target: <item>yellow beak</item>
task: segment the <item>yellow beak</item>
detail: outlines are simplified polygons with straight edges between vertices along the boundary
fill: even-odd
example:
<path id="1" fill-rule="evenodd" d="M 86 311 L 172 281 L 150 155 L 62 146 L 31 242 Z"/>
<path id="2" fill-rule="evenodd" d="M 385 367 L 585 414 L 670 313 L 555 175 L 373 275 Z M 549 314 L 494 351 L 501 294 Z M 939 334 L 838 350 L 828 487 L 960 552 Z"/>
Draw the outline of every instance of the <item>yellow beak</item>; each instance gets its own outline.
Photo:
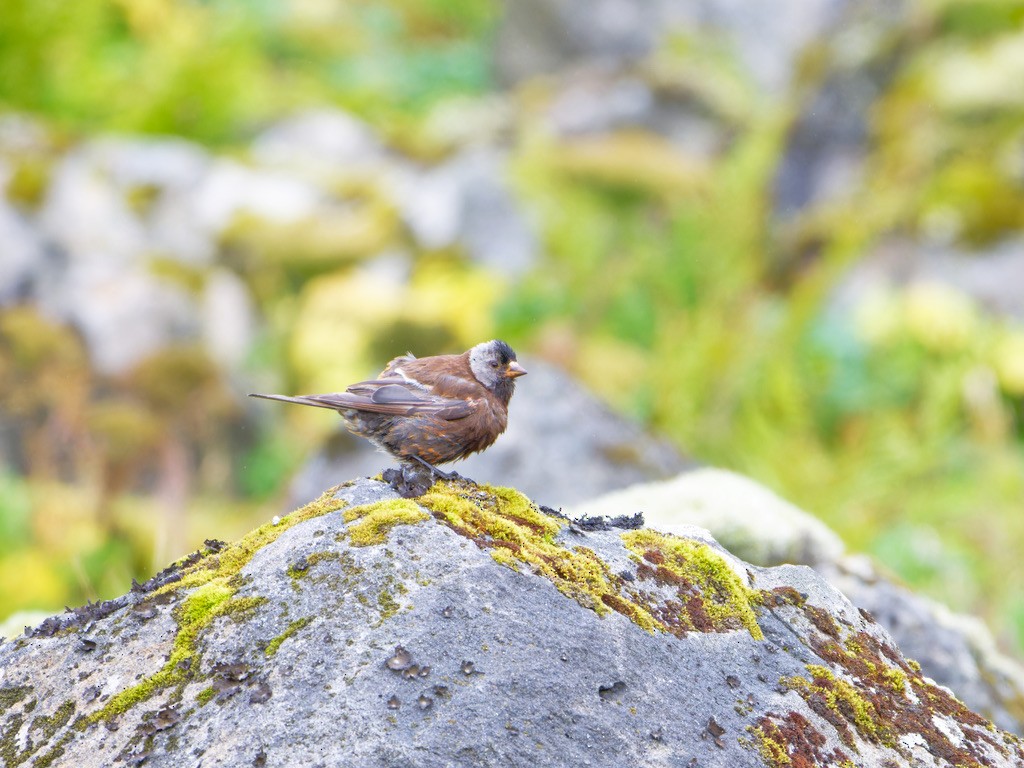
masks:
<path id="1" fill-rule="evenodd" d="M 515 378 L 526 374 L 527 372 L 517 361 L 511 361 L 508 366 L 505 375 L 508 378 Z"/>

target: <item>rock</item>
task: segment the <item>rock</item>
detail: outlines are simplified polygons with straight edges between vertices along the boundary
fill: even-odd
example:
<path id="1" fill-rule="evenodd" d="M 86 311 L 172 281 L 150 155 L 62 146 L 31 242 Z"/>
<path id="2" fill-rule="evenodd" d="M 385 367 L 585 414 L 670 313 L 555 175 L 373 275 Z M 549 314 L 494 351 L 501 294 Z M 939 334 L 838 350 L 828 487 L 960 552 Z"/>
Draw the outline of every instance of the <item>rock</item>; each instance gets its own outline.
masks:
<path id="1" fill-rule="evenodd" d="M 499 29 L 494 63 L 500 80 L 512 84 L 533 77 L 587 65 L 610 70 L 624 68 L 646 57 L 673 37 L 689 41 L 712 41 L 735 57 L 760 93 L 780 97 L 793 86 L 800 59 L 810 45 L 821 39 L 852 48 L 878 30 L 886 30 L 904 11 L 904 3 L 887 3 L 874 0 L 764 0 L 752 3 L 741 0 L 703 0 L 682 4 L 664 0 L 641 2 L 634 0 L 605 0 L 587 4 L 564 0 L 519 0 L 507 3 Z"/>
<path id="2" fill-rule="evenodd" d="M 1011 732 L 1024 735 L 1024 665 L 1000 652 L 987 628 L 974 618 L 955 614 L 935 601 L 913 593 L 881 575 L 866 556 L 848 555 L 838 535 L 816 518 L 747 478 L 718 469 L 699 469 L 666 481 L 635 485 L 568 508 L 567 512 L 574 518 L 617 515 L 642 511 L 648 524 L 662 531 L 684 534 L 694 525 L 706 528 L 734 554 L 760 566 L 794 563 L 810 565 L 861 609 L 867 610 L 890 633 L 903 653 L 915 659 L 930 678 L 953 690 L 968 706 Z"/>
<path id="3" fill-rule="evenodd" d="M 131 369 L 135 364 L 173 343 L 196 337 L 198 325 L 193 299 L 184 288 L 164 281 L 143 269 L 119 269 L 116 263 L 105 264 L 97 253 L 97 259 L 87 264 L 74 264 L 58 275 L 51 275 L 52 283 L 40 291 L 38 303 L 44 313 L 69 323 L 80 331 L 86 342 L 95 369 L 105 374 L 119 374 Z"/>
<path id="4" fill-rule="evenodd" d="M 241 216 L 246 215 L 264 221 L 280 225 L 300 222 L 315 216 L 324 194 L 313 185 L 281 171 L 258 169 L 230 160 L 222 159 L 215 162 L 195 192 L 195 210 L 199 217 L 198 222 L 206 232 L 222 233 Z"/>
<path id="5" fill-rule="evenodd" d="M 125 597 L 47 620 L 33 635 L 0 645 L 3 752 L 14 764 L 179 766 L 298 765 L 547 766 L 582 765 L 748 766 L 812 764 L 1016 766 L 1024 759 L 1020 740 L 999 731 L 919 673 L 883 630 L 811 569 L 791 566 L 762 569 L 738 561 L 698 528 L 672 538 L 646 529 L 583 531 L 537 509 L 515 491 L 462 484 L 438 485 L 417 500 L 402 500 L 381 483 L 362 479 L 240 540 L 185 559 Z"/>
<path id="6" fill-rule="evenodd" d="M 530 374 L 522 380 L 511 402 L 508 429 L 491 448 L 449 468 L 475 480 L 511 484 L 552 508 L 581 502 L 611 490 L 644 481 L 672 477 L 688 464 L 669 442 L 649 436 L 639 426 L 612 412 L 564 372 L 537 359 L 524 362 Z M 376 451 L 365 441 L 340 433 L 325 449 L 306 464 L 293 481 L 288 498 L 292 507 L 315 498 L 320 489 L 347 477 L 376 473 L 395 462 L 389 457 Z"/>
<path id="7" fill-rule="evenodd" d="M 660 35 L 664 18 L 662 3 L 638 3 L 631 0 L 602 0 L 584 5 L 568 0 L 518 0 L 504 3 L 504 14 L 499 26 L 495 50 L 495 67 L 499 80 L 507 84 L 514 84 L 534 76 L 549 74 L 586 60 L 596 61 L 608 68 L 639 60 L 652 50 Z"/>
<path id="8" fill-rule="evenodd" d="M 616 515 L 625 510 L 642 511 L 648 524 L 660 530 L 672 532 L 684 525 L 693 525 L 708 529 L 725 546 L 740 557 L 762 566 L 796 563 L 811 565 L 833 562 L 843 555 L 844 546 L 838 535 L 816 518 L 779 497 L 763 486 L 743 476 L 722 469 L 704 468 L 681 474 L 670 480 L 634 485 L 570 507 L 567 512 L 571 517 Z"/>
<path id="9" fill-rule="evenodd" d="M 201 302 L 202 336 L 211 359 L 235 371 L 243 364 L 254 338 L 257 320 L 253 301 L 245 284 L 236 274 L 225 269 L 215 269 L 205 281 Z"/>
<path id="10" fill-rule="evenodd" d="M 478 148 L 464 152 L 434 168 L 417 173 L 413 171 L 396 176 L 395 193 L 402 218 L 420 247 L 425 250 L 436 250 L 457 245 L 462 247 L 471 260 L 497 273 L 518 277 L 535 265 L 539 253 L 536 237 L 507 182 L 506 158 L 497 150 Z"/>
<path id="11" fill-rule="evenodd" d="M 31 294 L 45 258 L 41 241 L 27 220 L 4 200 L 0 198 L 0 306 L 17 303 Z"/>
<path id="12" fill-rule="evenodd" d="M 923 671 L 942 685 L 951 689 L 970 707 L 991 720 L 999 727 L 1019 735 L 1024 734 L 1024 665 L 1001 652 L 988 628 L 976 618 L 953 612 L 942 604 L 911 591 L 881 576 L 866 558 L 848 558 L 822 566 L 818 570 L 849 597 L 854 604 L 866 610 L 891 633 L 903 653 L 919 661 Z"/>
<path id="13" fill-rule="evenodd" d="M 892 41 L 907 24 L 908 3 L 902 2 L 886 4 L 883 13 L 870 13 L 865 9 L 876 4 L 869 2 L 849 3 L 846 22 L 836 27 L 839 31 L 833 40 L 823 46 L 823 61 L 814 77 L 817 81 L 803 98 L 788 135 L 773 183 L 773 216 L 777 224 L 786 224 L 804 210 L 847 202 L 863 185 L 864 170 L 869 150 L 869 121 L 873 106 L 889 85 L 898 68 L 899 57 L 905 53 Z"/>
<path id="14" fill-rule="evenodd" d="M 890 238 L 878 246 L 873 252 L 853 265 L 833 294 L 830 310 L 838 315 L 848 314 L 873 295 L 922 283 L 942 283 L 972 298 L 988 312 L 1024 321 L 1024 293 L 1018 289 L 1024 282 L 1024 239 L 1006 240 L 988 248 L 972 251 L 933 242 Z"/>
<path id="15" fill-rule="evenodd" d="M 322 178 L 325 171 L 333 173 L 348 173 L 379 164 L 384 153 L 384 148 L 369 127 L 353 116 L 340 110 L 320 109 L 304 112 L 275 124 L 259 135 L 250 146 L 253 160 L 262 165 L 295 172 L 315 178 Z"/>

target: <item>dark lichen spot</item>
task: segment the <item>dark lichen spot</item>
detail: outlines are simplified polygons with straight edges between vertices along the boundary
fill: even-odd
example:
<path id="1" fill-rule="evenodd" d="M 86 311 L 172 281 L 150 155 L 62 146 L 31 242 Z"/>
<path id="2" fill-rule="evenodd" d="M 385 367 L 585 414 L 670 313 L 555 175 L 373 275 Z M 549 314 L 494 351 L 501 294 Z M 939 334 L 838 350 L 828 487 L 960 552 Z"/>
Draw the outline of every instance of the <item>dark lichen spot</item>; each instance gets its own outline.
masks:
<path id="1" fill-rule="evenodd" d="M 616 681 L 609 685 L 600 685 L 598 688 L 598 694 L 601 699 L 606 700 L 614 700 L 620 698 L 627 688 L 626 682 L 621 681 Z"/>
<path id="2" fill-rule="evenodd" d="M 402 646 L 399 645 L 395 647 L 393 654 L 385 661 L 385 666 L 392 671 L 400 672 L 409 667 L 412 663 L 412 654 Z"/>
<path id="3" fill-rule="evenodd" d="M 152 728 L 157 731 L 162 731 L 173 727 L 182 719 L 180 714 L 175 706 L 167 706 L 157 711 L 150 721 Z"/>
<path id="4" fill-rule="evenodd" d="M 268 701 L 272 695 L 272 690 L 269 684 L 264 680 L 259 682 L 251 693 L 248 700 L 250 705 L 262 704 Z"/>

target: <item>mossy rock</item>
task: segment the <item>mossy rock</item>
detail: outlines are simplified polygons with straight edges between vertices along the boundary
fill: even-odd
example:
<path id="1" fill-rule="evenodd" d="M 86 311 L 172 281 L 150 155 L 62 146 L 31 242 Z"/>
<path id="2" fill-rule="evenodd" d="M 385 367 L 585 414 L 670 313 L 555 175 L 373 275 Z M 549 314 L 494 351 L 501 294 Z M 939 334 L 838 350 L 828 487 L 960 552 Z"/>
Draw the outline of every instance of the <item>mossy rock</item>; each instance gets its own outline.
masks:
<path id="1" fill-rule="evenodd" d="M 131 761 L 172 767 L 201 755 L 204 764 L 443 764 L 493 766 L 644 765 L 654 753 L 664 765 L 805 765 L 890 764 L 1014 766 L 1024 760 L 1022 746 L 923 677 L 881 629 L 808 568 L 755 569 L 732 556 L 699 529 L 679 538 L 644 529 L 574 523 L 510 490 L 458 480 L 438 483 L 419 499 L 402 499 L 378 480 L 353 482 L 229 545 L 215 541 L 120 599 L 48 620 L 31 636 L 0 646 L 0 753 L 8 764 L 99 766 Z"/>

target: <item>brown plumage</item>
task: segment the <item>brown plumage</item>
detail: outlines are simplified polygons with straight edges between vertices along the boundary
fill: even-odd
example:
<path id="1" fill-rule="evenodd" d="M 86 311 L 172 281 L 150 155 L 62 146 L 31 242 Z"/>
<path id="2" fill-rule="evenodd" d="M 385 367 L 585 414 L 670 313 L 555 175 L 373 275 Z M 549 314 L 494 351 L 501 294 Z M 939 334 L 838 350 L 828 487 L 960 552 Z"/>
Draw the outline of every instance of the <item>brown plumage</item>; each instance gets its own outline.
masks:
<path id="1" fill-rule="evenodd" d="M 508 405 L 514 390 L 514 379 L 526 373 L 516 360 L 515 352 L 504 341 L 492 340 L 477 345 L 461 355 L 444 355 L 420 358 L 409 355 L 393 359 L 376 379 L 353 384 L 341 393 L 293 397 L 257 394 L 251 396 L 331 409 L 340 412 L 350 432 L 367 439 L 401 461 L 414 461 L 431 466 L 452 462 L 489 447 L 506 428 Z"/>

